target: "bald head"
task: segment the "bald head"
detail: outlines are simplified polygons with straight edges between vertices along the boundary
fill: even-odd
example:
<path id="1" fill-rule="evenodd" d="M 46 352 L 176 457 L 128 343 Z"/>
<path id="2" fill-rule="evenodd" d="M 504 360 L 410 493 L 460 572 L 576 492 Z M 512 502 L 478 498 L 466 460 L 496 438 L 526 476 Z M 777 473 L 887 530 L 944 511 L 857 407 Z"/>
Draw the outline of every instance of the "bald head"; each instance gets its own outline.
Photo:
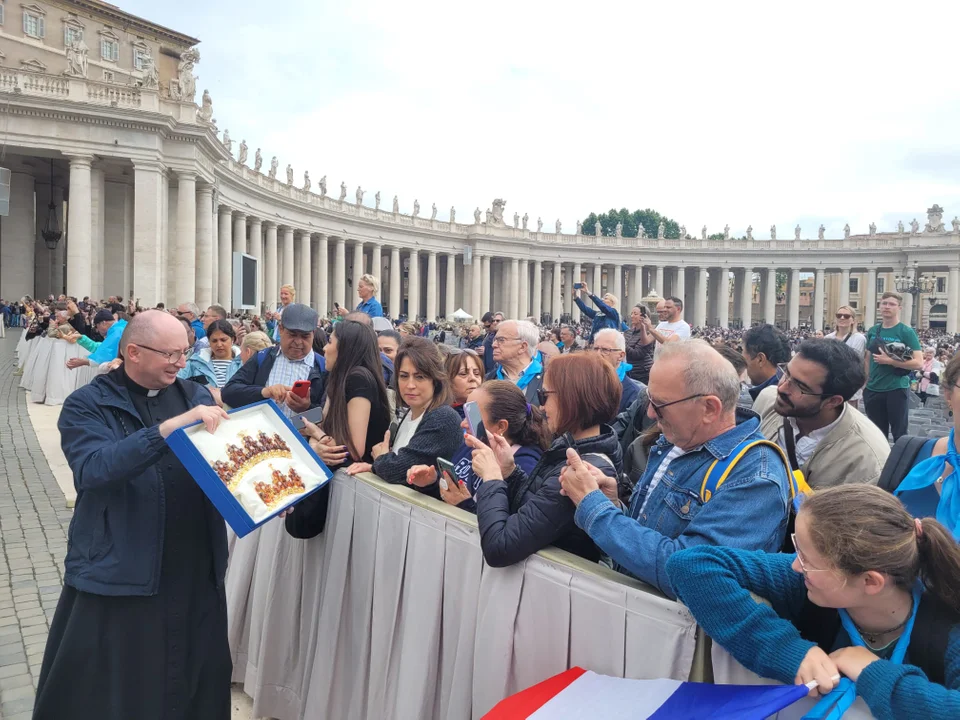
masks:
<path id="1" fill-rule="evenodd" d="M 153 345 L 160 336 L 174 336 L 182 332 L 183 338 L 176 343 L 180 349 L 186 345 L 186 332 L 183 325 L 178 318 L 160 310 L 147 310 L 136 315 L 128 323 L 121 337 L 119 347 L 120 354 L 125 356 L 127 347 L 131 343 L 137 345 Z"/>

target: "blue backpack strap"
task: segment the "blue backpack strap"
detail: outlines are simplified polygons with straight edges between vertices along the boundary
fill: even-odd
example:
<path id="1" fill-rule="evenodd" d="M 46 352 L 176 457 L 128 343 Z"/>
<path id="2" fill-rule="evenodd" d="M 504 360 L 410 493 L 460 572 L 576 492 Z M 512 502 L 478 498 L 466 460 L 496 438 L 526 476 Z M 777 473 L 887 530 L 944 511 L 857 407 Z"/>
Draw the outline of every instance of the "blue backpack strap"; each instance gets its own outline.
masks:
<path id="1" fill-rule="evenodd" d="M 756 440 L 748 439 L 740 443 L 723 459 L 715 459 L 708 469 L 704 477 L 700 492 L 701 501 L 705 503 L 713 496 L 727 478 L 739 460 L 754 446 L 767 446 L 774 450 L 784 463 L 790 483 L 790 490 L 791 498 L 796 497 L 800 490 L 796 487 L 797 479 L 791 469 L 785 454 L 778 445 L 768 440 Z"/>

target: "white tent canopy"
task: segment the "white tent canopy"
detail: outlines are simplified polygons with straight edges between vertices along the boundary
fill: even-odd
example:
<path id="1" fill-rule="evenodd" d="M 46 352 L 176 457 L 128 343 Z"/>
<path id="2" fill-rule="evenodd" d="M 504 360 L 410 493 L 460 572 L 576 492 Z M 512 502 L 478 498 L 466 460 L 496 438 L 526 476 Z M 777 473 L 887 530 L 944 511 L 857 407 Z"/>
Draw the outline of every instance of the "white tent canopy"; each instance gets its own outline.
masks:
<path id="1" fill-rule="evenodd" d="M 473 319 L 473 316 L 468 313 L 461 308 L 455 311 L 452 316 L 454 320 L 461 321 Z"/>

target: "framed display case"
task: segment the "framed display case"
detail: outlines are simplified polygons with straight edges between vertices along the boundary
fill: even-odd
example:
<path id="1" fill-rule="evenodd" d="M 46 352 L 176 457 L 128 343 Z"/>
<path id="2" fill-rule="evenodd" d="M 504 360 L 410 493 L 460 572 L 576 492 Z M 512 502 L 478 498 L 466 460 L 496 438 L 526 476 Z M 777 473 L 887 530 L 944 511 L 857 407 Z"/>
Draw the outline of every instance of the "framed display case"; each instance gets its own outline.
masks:
<path id="1" fill-rule="evenodd" d="M 271 399 L 231 411 L 212 435 L 201 423 L 178 429 L 166 441 L 188 471 L 238 536 L 242 537 L 288 508 L 321 488 L 333 475 Z"/>

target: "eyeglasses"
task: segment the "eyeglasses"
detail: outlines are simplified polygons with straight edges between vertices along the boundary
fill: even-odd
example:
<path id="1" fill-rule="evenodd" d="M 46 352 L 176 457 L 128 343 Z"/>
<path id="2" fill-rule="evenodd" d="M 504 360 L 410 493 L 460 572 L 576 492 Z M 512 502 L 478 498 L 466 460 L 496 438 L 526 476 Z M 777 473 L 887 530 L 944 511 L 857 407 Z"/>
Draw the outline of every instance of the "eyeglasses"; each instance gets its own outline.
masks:
<path id="1" fill-rule="evenodd" d="M 514 341 L 519 341 L 523 339 L 516 337 L 505 337 L 497 335 L 492 341 L 492 343 L 497 345 L 501 345 L 507 342 Z"/>
<path id="2" fill-rule="evenodd" d="M 538 402 L 540 406 L 545 406 L 548 396 L 554 394 L 558 391 L 546 390 L 541 387 L 537 392 L 537 396 Z"/>
<path id="3" fill-rule="evenodd" d="M 800 394 L 818 397 L 832 397 L 831 393 L 816 392 L 811 390 L 807 387 L 792 377 L 788 370 L 787 363 L 781 363 L 776 367 L 781 371 L 782 375 L 777 387 L 785 387 L 788 383 L 794 386 Z"/>
<path id="4" fill-rule="evenodd" d="M 853 317 L 852 315 L 844 313 L 836 313 L 836 316 L 835 314 L 836 319 L 852 319 Z"/>
<path id="5" fill-rule="evenodd" d="M 796 551 L 796 556 L 802 572 L 805 574 L 812 572 L 818 572 L 825 571 L 825 569 L 807 567 L 797 546 L 795 533 L 791 533 L 790 537 L 793 545 Z"/>
<path id="6" fill-rule="evenodd" d="M 612 353 L 622 352 L 618 349 L 614 348 L 601 348 L 594 346 L 588 349 L 592 350 L 591 351 L 600 353 L 604 355 L 608 355 Z"/>
<path id="7" fill-rule="evenodd" d="M 185 358 L 190 349 L 179 350 L 170 352 L 156 349 L 155 348 L 140 344 L 136 344 L 137 346 L 151 351 L 166 358 L 168 364 L 173 365 L 177 364 L 181 358 Z"/>
<path id="8" fill-rule="evenodd" d="M 689 401 L 690 400 L 707 396 L 704 394 L 696 394 L 681 399 L 665 403 L 658 404 L 648 397 L 649 404 L 653 409 L 658 419 L 663 419 L 662 410 L 670 406 Z"/>

